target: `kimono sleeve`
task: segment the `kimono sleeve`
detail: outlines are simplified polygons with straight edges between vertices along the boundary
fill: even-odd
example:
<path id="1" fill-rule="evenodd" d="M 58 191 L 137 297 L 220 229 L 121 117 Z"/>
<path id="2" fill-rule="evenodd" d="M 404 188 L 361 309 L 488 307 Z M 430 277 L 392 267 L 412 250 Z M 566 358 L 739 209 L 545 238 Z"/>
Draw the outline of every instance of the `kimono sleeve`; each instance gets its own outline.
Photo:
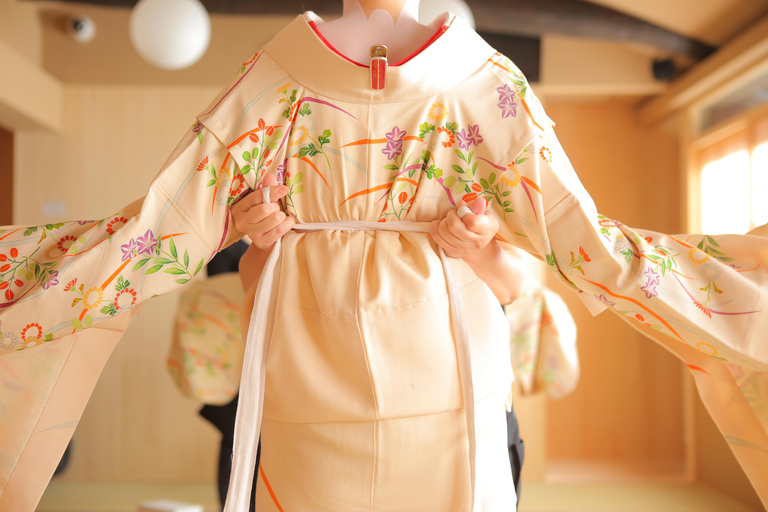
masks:
<path id="1" fill-rule="evenodd" d="M 172 291 L 190 281 L 219 249 L 242 235 L 232 229 L 228 208 L 249 186 L 222 142 L 197 121 L 173 152 L 151 185 L 145 197 L 110 216 L 99 220 L 64 222 L 36 226 L 3 228 L 0 233 L 0 325 L 2 332 L 0 354 L 33 348 L 88 328 L 134 309 L 151 297 Z"/>
<path id="2" fill-rule="evenodd" d="M 502 222 L 501 237 L 532 252 L 545 260 L 549 268 L 578 293 L 594 314 L 609 308 L 631 323 L 645 326 L 727 363 L 764 371 L 768 366 L 768 353 L 765 333 L 768 329 L 768 238 L 748 235 L 671 235 L 627 227 L 618 221 L 600 215 L 576 175 L 551 128 L 543 131 L 511 158 L 505 171 L 487 178 L 497 184 L 506 202 L 490 201 Z"/>

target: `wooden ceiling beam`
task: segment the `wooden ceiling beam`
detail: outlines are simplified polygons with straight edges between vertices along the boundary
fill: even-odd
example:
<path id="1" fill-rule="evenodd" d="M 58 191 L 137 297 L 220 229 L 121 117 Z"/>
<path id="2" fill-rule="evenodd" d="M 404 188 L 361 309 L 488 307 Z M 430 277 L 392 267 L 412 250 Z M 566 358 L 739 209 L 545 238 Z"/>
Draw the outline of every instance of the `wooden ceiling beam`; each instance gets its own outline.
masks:
<path id="1" fill-rule="evenodd" d="M 689 56 L 698 61 L 711 54 L 715 49 L 703 43 L 618 11 L 582 0 L 467 0 L 474 15 L 478 31 L 521 36 L 540 37 L 547 34 L 555 34 L 604 39 L 646 44 L 672 54 Z M 287 15 L 299 13 L 309 9 L 324 15 L 341 15 L 342 0 L 283 0 L 279 2 L 250 0 L 201 0 L 209 13 L 265 15 Z M 63 0 L 65 1 L 128 8 L 134 7 L 136 0 Z"/>

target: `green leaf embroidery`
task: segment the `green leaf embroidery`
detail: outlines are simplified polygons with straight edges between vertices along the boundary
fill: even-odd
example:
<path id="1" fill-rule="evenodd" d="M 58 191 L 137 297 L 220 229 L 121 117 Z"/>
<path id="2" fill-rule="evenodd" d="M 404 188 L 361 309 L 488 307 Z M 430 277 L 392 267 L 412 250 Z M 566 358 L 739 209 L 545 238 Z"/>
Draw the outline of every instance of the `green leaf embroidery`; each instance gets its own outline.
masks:
<path id="1" fill-rule="evenodd" d="M 170 251 L 174 259 L 178 259 L 178 255 L 175 243 L 172 237 L 170 238 L 169 239 L 169 243 Z"/>
<path id="2" fill-rule="evenodd" d="M 145 272 L 146 275 L 154 273 L 158 271 L 162 268 L 163 265 L 155 265 L 151 267 Z"/>

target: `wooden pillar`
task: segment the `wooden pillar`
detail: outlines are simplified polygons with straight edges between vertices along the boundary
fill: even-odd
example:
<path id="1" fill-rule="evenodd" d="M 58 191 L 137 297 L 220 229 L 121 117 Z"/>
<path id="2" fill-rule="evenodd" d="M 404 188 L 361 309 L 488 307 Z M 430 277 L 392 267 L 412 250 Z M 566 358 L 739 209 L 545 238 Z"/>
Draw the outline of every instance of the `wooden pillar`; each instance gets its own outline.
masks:
<path id="1" fill-rule="evenodd" d="M 8 131 L 0 127 L 0 226 L 12 224 L 13 200 L 13 132 Z"/>

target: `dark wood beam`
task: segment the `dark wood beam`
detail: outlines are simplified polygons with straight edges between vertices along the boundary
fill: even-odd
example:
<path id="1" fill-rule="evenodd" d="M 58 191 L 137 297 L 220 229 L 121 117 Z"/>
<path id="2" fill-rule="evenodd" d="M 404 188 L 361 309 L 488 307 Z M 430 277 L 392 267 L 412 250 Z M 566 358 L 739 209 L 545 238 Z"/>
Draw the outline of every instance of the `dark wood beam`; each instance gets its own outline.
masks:
<path id="1" fill-rule="evenodd" d="M 541 42 L 540 38 L 534 37 L 526 37 L 482 31 L 478 31 L 479 35 L 488 42 L 491 46 L 514 62 L 524 74 L 529 81 L 534 83 L 540 81 L 540 70 Z"/>
<path id="2" fill-rule="evenodd" d="M 618 11 L 582 0 L 467 0 L 478 26 L 484 30 L 522 35 L 539 36 L 546 34 L 556 34 L 630 42 L 643 43 L 673 54 L 689 56 L 698 61 L 713 53 L 714 48 L 703 43 Z"/>
<path id="3" fill-rule="evenodd" d="M 548 34 L 557 34 L 646 44 L 671 54 L 689 56 L 698 61 L 711 54 L 715 49 L 703 43 L 618 11 L 582 0 L 467 0 L 475 18 L 478 31 L 509 35 L 539 37 Z M 201 0 L 210 13 L 266 15 L 291 15 L 311 10 L 323 15 L 341 15 L 342 0 L 282 0 L 278 2 L 259 0 Z M 135 6 L 136 0 L 62 0 L 70 2 L 129 8 Z"/>

